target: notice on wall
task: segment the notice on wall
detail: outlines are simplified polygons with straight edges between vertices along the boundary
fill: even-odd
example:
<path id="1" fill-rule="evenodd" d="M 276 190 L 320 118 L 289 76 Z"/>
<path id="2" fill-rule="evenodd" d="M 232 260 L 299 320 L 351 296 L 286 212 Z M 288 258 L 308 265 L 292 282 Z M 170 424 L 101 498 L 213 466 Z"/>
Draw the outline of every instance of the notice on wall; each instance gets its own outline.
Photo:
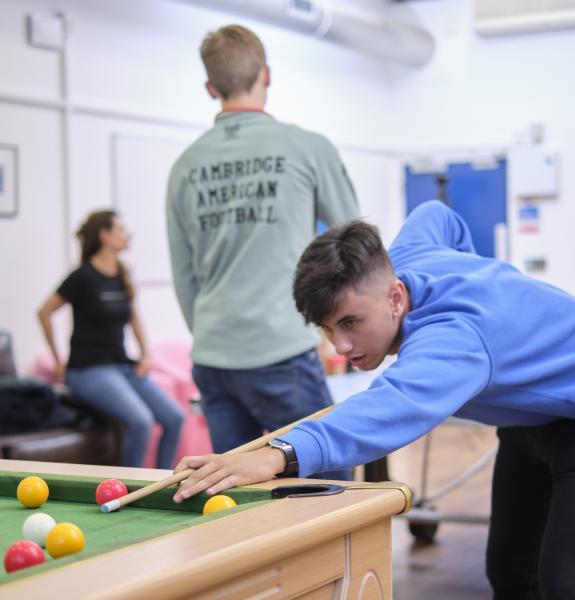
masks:
<path id="1" fill-rule="evenodd" d="M 540 273 L 546 270 L 547 264 L 544 247 L 544 240 L 542 230 L 540 209 L 535 203 L 529 203 L 521 206 L 518 211 L 518 225 L 519 243 L 523 266 L 526 272 L 532 274 Z"/>
<path id="2" fill-rule="evenodd" d="M 540 210 L 535 204 L 527 204 L 519 207 L 518 215 L 519 233 L 524 234 L 536 234 L 540 233 Z"/>

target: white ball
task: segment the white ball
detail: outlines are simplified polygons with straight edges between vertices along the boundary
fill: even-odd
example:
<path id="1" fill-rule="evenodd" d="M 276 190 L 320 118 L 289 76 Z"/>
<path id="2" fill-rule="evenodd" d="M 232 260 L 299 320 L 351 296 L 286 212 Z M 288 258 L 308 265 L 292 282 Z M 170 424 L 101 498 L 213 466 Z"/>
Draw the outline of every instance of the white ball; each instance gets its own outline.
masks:
<path id="1" fill-rule="evenodd" d="M 35 513 L 27 518 L 24 522 L 22 530 L 24 538 L 30 540 L 34 541 L 43 547 L 45 546 L 45 540 L 49 532 L 56 524 L 55 520 L 49 515 L 45 513 Z"/>

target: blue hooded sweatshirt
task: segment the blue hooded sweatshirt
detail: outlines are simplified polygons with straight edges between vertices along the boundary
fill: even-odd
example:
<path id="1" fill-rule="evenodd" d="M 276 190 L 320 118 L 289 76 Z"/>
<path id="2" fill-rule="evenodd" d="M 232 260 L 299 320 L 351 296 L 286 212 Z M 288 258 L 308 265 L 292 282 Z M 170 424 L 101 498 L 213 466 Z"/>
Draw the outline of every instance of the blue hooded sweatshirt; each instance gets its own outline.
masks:
<path id="1" fill-rule="evenodd" d="M 375 379 L 366 391 L 353 395 L 322 419 L 303 423 L 281 438 L 295 448 L 300 467 L 299 476 L 367 463 L 385 455 L 417 439 L 453 415 L 500 427 L 541 425 L 560 418 L 575 418 L 575 298 L 564 291 L 526 276 L 507 263 L 475 254 L 469 230 L 461 218 L 441 202 L 431 201 L 421 205 L 411 213 L 389 251 L 398 278 L 404 282 L 409 292 L 411 309 L 402 322 L 402 341 L 396 362 Z"/>

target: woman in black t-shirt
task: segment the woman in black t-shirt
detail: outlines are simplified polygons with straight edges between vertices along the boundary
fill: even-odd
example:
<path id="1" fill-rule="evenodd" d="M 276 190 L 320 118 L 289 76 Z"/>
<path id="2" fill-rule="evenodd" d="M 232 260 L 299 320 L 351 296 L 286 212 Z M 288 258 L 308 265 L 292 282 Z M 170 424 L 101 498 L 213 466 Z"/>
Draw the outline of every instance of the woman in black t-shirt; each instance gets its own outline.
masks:
<path id="1" fill-rule="evenodd" d="M 90 214 L 77 233 L 82 249 L 82 264 L 68 276 L 42 306 L 38 314 L 46 339 L 56 362 L 57 378 L 67 383 L 75 395 L 98 411 L 123 424 L 127 429 L 122 446 L 122 465 L 138 467 L 142 465 L 152 427 L 156 420 L 161 424 L 163 431 L 158 450 L 157 464 L 159 468 L 172 468 L 185 415 L 181 408 L 146 376 L 149 369 L 149 361 L 144 333 L 134 303 L 134 291 L 128 271 L 119 259 L 119 254 L 128 247 L 129 236 L 122 223 L 114 211 L 101 211 Z M 61 360 L 55 344 L 51 322 L 52 314 L 67 303 L 72 304 L 74 324 L 67 367 Z M 140 348 L 140 359 L 136 362 L 127 357 L 124 346 L 124 328 L 127 324 L 131 326 Z"/>

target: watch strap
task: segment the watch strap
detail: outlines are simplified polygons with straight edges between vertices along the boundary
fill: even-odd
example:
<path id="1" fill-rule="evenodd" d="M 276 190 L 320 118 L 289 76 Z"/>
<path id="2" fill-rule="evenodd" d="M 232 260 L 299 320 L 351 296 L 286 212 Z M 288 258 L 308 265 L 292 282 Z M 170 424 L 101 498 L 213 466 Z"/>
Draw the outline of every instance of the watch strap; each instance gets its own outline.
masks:
<path id="1" fill-rule="evenodd" d="M 283 472 L 276 474 L 276 477 L 289 477 L 297 474 L 299 470 L 299 465 L 295 451 L 292 445 L 277 439 L 273 439 L 268 442 L 268 446 L 281 450 L 286 458 L 286 466 Z"/>

